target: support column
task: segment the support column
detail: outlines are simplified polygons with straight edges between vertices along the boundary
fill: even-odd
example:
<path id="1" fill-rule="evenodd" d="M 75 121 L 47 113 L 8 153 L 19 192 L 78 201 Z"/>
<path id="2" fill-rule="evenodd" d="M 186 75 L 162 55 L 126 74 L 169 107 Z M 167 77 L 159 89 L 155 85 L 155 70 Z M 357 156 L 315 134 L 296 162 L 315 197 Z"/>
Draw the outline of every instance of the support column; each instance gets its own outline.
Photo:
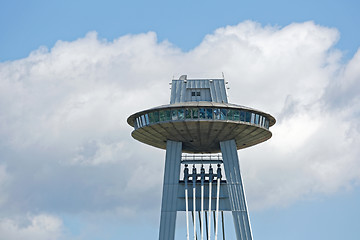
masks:
<path id="1" fill-rule="evenodd" d="M 164 174 L 163 189 L 162 199 L 161 214 L 160 223 L 159 240 L 173 240 L 175 236 L 176 215 L 177 211 L 177 198 L 179 182 L 180 173 L 180 169 L 182 149 L 182 143 L 168 140 L 166 147 L 166 154 Z"/>
<path id="2" fill-rule="evenodd" d="M 220 142 L 220 146 L 222 154 L 224 167 L 227 183 L 230 205 L 233 217 L 236 235 L 238 240 L 252 240 L 252 236 L 250 223 L 247 210 L 246 200 L 241 177 L 240 170 L 239 162 L 235 140 L 229 140 L 227 141 Z"/>

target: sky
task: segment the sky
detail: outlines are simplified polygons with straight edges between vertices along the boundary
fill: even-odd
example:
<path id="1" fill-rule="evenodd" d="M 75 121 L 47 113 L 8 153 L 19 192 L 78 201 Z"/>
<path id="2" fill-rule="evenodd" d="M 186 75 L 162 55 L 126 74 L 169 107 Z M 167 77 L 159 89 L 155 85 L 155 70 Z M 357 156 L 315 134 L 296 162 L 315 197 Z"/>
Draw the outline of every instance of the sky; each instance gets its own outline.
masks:
<path id="1" fill-rule="evenodd" d="M 126 122 L 127 117 L 137 111 L 168 103 L 170 98 L 169 81 L 186 73 L 189 78 L 220 78 L 223 72 L 230 87 L 228 92 L 230 102 L 255 108 L 272 114 L 278 121 L 271 129 L 273 137 L 265 143 L 238 151 L 248 204 L 254 239 L 280 240 L 359 239 L 360 191 L 360 61 L 359 3 L 355 1 L 191 1 L 29 1 L 0 1 L 0 239 L 9 240 L 17 239 L 40 240 L 157 239 L 158 233 L 165 152 L 138 142 L 131 138 L 132 129 Z M 177 239 L 185 239 L 183 216 L 179 213 Z"/>

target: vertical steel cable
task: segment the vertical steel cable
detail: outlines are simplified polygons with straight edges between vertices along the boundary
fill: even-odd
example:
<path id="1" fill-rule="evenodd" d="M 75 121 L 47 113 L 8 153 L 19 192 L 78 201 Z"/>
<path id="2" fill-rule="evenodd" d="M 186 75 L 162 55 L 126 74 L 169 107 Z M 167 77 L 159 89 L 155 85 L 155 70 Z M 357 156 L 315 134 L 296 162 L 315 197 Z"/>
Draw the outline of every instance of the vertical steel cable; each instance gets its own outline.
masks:
<path id="1" fill-rule="evenodd" d="M 213 173 L 213 169 L 211 165 L 210 164 L 209 171 L 209 202 L 208 213 L 209 211 L 208 222 L 209 225 L 208 230 L 208 240 L 212 239 L 211 238 L 211 209 L 212 193 L 212 189 Z"/>
<path id="2" fill-rule="evenodd" d="M 200 171 L 201 177 L 201 215 L 199 221 L 200 219 L 201 236 L 201 240 L 204 240 L 204 229 L 203 225 L 204 213 L 204 186 L 205 174 L 205 170 L 202 164 L 201 169 L 201 173 Z"/>
<path id="3" fill-rule="evenodd" d="M 193 165 L 192 173 L 193 189 L 193 218 L 195 218 L 196 218 L 196 183 L 197 175 L 195 165 Z M 197 236 L 196 238 L 196 220 L 194 219 L 193 224 L 194 224 L 193 228 L 194 226 L 194 240 L 196 240 Z"/>
<path id="4" fill-rule="evenodd" d="M 188 174 L 189 176 L 188 171 L 188 166 L 189 165 L 185 164 L 184 174 L 185 190 L 185 197 L 186 213 L 186 218 L 187 234 L 187 240 L 189 240 L 189 219 L 188 202 Z"/>
<path id="5" fill-rule="evenodd" d="M 215 235 L 215 240 L 217 240 L 218 232 L 218 223 L 219 207 L 219 201 L 220 187 L 221 171 L 220 164 L 218 164 L 217 175 L 217 190 L 216 207 L 216 218 Z"/>

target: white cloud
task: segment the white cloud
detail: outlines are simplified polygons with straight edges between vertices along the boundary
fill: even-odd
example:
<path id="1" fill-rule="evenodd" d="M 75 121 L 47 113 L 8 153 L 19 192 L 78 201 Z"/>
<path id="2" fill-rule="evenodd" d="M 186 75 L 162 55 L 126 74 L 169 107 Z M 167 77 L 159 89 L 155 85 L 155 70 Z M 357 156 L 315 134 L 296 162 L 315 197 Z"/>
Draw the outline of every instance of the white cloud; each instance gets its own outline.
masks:
<path id="1" fill-rule="evenodd" d="M 354 187 L 359 181 L 360 164 L 358 160 L 360 103 L 358 95 L 360 74 L 360 51 L 347 63 L 342 63 L 341 52 L 333 48 L 339 37 L 337 30 L 317 25 L 312 22 L 291 24 L 283 28 L 264 26 L 248 21 L 238 25 L 221 28 L 205 37 L 199 46 L 188 52 L 183 52 L 165 41 L 158 44 L 155 33 L 122 36 L 112 42 L 100 39 L 92 32 L 73 42 L 58 41 L 50 50 L 41 48 L 33 52 L 26 58 L 0 64 L 0 144 L 3 151 L 0 156 L 5 162 L 12 180 L 6 194 L 13 204 L 7 213 L 14 214 L 40 209 L 46 211 L 95 212 L 108 211 L 134 213 L 140 210 L 157 212 L 160 200 L 164 152 L 144 145 L 130 138 L 131 128 L 126 122 L 127 117 L 134 112 L 169 102 L 170 93 L 168 83 L 173 75 L 187 74 L 191 77 L 220 77 L 223 71 L 230 84 L 229 96 L 231 102 L 253 107 L 273 114 L 279 122 L 272 128 L 273 138 L 266 143 L 240 152 L 241 164 L 250 208 L 260 208 L 290 204 L 300 199 L 316 197 Z"/>
<path id="2" fill-rule="evenodd" d="M 29 216 L 25 219 L 0 219 L 0 234 L 2 239 L 11 240 L 52 240 L 59 239 L 61 234 L 62 226 L 62 221 L 56 217 L 49 215 L 43 214 L 33 216 Z"/>

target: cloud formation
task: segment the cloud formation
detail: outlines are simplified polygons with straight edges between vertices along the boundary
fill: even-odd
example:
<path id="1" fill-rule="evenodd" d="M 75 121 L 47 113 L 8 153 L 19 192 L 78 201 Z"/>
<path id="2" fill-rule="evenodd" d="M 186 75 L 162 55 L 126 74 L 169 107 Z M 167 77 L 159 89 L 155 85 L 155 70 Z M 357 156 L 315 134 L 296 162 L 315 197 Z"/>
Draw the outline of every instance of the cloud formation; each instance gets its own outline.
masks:
<path id="1" fill-rule="evenodd" d="M 28 216 L 24 219 L 17 220 L 9 219 L 0 219 L 0 231 L 2 239 L 13 240 L 26 239 L 49 240 L 53 240 L 57 239 L 61 236 L 62 224 L 61 220 L 53 216 L 43 214 L 39 215 L 33 216 Z"/>
<path id="2" fill-rule="evenodd" d="M 170 92 L 168 82 L 182 74 L 192 77 L 220 77 L 223 71 L 230 84 L 229 96 L 230 102 L 252 107 L 268 112 L 277 118 L 277 124 L 272 128 L 273 138 L 267 142 L 239 152 L 250 210 L 291 204 L 299 200 L 319 197 L 358 186 L 360 178 L 359 147 L 360 77 L 360 50 L 350 61 L 343 63 L 341 52 L 333 47 L 340 37 L 337 30 L 317 25 L 312 22 L 296 23 L 284 27 L 262 26 L 248 20 L 237 25 L 221 28 L 206 36 L 200 45 L 188 52 L 183 52 L 168 42 L 158 42 L 155 33 L 122 36 L 112 42 L 98 38 L 96 32 L 90 32 L 84 37 L 72 42 L 59 41 L 50 50 L 42 47 L 30 54 L 27 58 L 0 63 L 0 192 L 1 232 L 1 236 L 6 226 L 11 226 L 12 231 L 20 233 L 38 227 L 34 217 L 28 228 L 20 228 L 10 217 L 26 212 L 37 214 L 41 212 L 80 214 L 88 213 L 99 214 L 112 212 L 120 219 L 137 219 L 141 211 L 156 219 L 160 201 L 164 152 L 139 143 L 130 138 L 131 127 L 127 125 L 126 118 L 134 112 L 169 102 Z M 56 220 L 56 225 L 55 232 L 61 224 Z"/>

